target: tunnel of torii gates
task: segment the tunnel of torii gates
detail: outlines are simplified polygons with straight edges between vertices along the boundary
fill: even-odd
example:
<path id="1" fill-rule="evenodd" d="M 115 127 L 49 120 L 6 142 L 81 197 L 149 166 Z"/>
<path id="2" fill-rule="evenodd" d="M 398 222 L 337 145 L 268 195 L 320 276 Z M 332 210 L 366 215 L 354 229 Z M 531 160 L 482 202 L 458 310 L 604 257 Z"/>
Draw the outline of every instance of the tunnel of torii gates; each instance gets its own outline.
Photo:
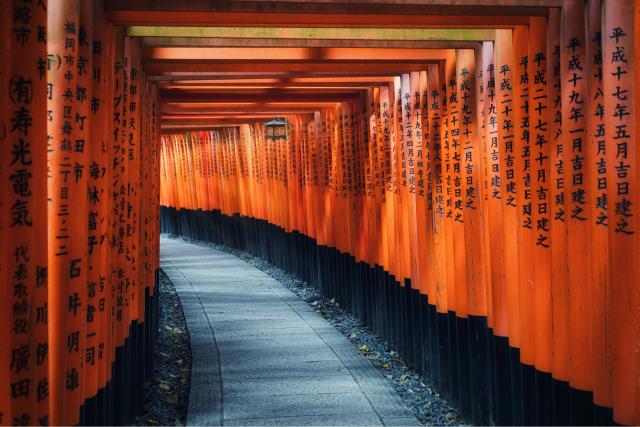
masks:
<path id="1" fill-rule="evenodd" d="M 633 0 L 459 0 L 369 1 L 297 1 L 0 0 L 0 285 L 0 424 L 124 424 L 141 412 L 158 317 L 157 279 L 160 231 L 243 249 L 294 273 L 336 300 L 397 349 L 404 360 L 458 407 L 468 423 L 640 424 L 640 262 L 638 115 L 640 4 Z M 284 138 L 266 138 L 264 123 L 280 116 L 287 122 Z"/>

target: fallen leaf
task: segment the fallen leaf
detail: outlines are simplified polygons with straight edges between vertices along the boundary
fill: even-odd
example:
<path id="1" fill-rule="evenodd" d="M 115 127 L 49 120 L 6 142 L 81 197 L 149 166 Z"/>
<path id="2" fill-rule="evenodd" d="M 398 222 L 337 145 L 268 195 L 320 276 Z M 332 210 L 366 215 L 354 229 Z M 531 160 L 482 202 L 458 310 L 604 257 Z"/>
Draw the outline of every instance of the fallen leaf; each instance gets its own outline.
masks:
<path id="1" fill-rule="evenodd" d="M 335 298 L 331 298 L 330 301 L 331 304 L 335 304 L 336 301 Z"/>
<path id="2" fill-rule="evenodd" d="M 384 363 L 380 366 L 384 369 L 387 369 L 391 366 L 387 363 Z"/>
<path id="3" fill-rule="evenodd" d="M 377 360 L 378 358 L 378 356 L 374 354 L 371 354 L 367 355 L 367 358 L 371 360 Z"/>
<path id="4" fill-rule="evenodd" d="M 161 389 L 166 391 L 170 390 L 170 386 L 164 383 L 160 383 L 159 386 Z"/>
<path id="5" fill-rule="evenodd" d="M 162 356 L 166 358 L 170 358 L 171 357 L 167 354 L 162 352 L 158 353 Z"/>
<path id="6" fill-rule="evenodd" d="M 364 352 L 368 351 L 368 346 L 365 345 L 361 345 L 357 347 L 359 351 Z"/>
<path id="7" fill-rule="evenodd" d="M 177 396 L 173 395 L 170 395 L 165 398 L 165 402 L 169 404 L 173 405 L 177 404 L 178 401 Z"/>
<path id="8" fill-rule="evenodd" d="M 399 377 L 400 381 L 406 381 L 408 379 L 408 375 L 403 375 Z"/>

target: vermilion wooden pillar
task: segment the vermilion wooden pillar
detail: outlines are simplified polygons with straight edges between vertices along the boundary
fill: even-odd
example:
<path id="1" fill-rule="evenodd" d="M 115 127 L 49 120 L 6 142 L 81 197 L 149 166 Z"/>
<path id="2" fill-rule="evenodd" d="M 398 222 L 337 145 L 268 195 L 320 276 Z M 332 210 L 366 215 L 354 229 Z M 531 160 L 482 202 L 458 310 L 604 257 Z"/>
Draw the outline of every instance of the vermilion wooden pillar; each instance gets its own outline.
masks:
<path id="1" fill-rule="evenodd" d="M 111 180 L 112 174 L 111 165 L 113 148 L 111 122 L 113 115 L 113 105 L 111 97 L 113 92 L 112 81 L 113 59 L 110 40 L 111 28 L 104 20 L 101 1 L 94 4 L 94 12 L 93 29 L 92 62 L 91 135 L 90 133 L 89 194 L 88 243 L 89 271 L 87 279 L 87 316 L 88 330 L 85 362 L 89 366 L 96 366 L 96 373 L 90 368 L 87 380 L 87 397 L 93 397 L 97 392 L 105 387 L 110 376 L 111 359 L 109 350 L 111 343 L 111 246 Z M 93 332 L 96 336 L 89 336 Z"/>
<path id="2" fill-rule="evenodd" d="M 0 5 L 0 25 L 1 31 L 0 41 L 0 96 L 0 142 L 4 149 L 6 145 L 9 122 L 9 98 L 7 93 L 9 76 L 10 39 L 9 34 L 11 10 L 11 3 L 7 0 L 1 0 Z M 5 328 L 0 331 L 0 379 L 0 411 L 3 415 L 0 422 L 7 423 L 10 416 L 9 379 L 9 357 L 10 337 L 9 330 Z M 9 277 L 8 268 L 4 262 L 0 262 L 0 277 L 4 280 Z M 9 310 L 0 310 L 0 322 L 5 325 L 9 323 Z M 4 191 L 0 197 L 0 207 L 3 218 L 7 203 Z M 7 239 L 0 238 L 0 253 L 5 254 L 6 250 Z M 5 181 L 6 166 L 0 162 L 0 180 Z M 0 290 L 3 301 L 9 301 L 9 288 Z M 3 238 L 6 231 L 4 221 L 0 219 L 0 233 Z"/>
<path id="3" fill-rule="evenodd" d="M 583 2 L 569 0 L 563 4 L 562 15 L 561 50 L 560 60 L 561 72 L 562 130 L 564 143 L 565 201 L 565 220 L 567 227 L 567 261 L 570 298 L 569 303 L 568 340 L 570 360 L 570 386 L 583 391 L 591 390 L 592 384 L 591 300 L 591 279 L 587 262 L 591 240 L 591 232 L 589 212 L 587 201 L 592 188 L 587 180 L 588 170 L 593 165 L 588 153 L 587 122 L 586 117 L 588 113 L 585 102 L 588 102 L 587 79 L 588 59 L 586 55 L 586 32 L 584 19 L 575 19 L 575 16 L 584 16 L 585 10 Z"/>
<path id="4" fill-rule="evenodd" d="M 637 423 L 640 419 L 638 412 L 638 356 L 636 343 L 638 335 L 638 305 L 640 289 L 636 285 L 640 272 L 638 257 L 639 227 L 636 210 L 638 205 L 638 179 L 637 164 L 639 151 L 637 145 L 637 69 L 635 61 L 637 36 L 637 6 L 630 2 L 612 0 L 604 2 L 603 13 L 604 17 L 602 30 L 603 44 L 603 81 L 606 146 L 609 259 L 609 279 L 606 291 L 611 299 L 607 307 L 606 322 L 609 327 L 607 337 L 610 365 L 611 391 L 615 422 L 629 424 Z"/>
<path id="5" fill-rule="evenodd" d="M 46 102 L 43 95 L 46 91 L 46 40 L 37 33 L 46 32 L 47 23 L 46 12 L 42 6 L 14 1 L 3 1 L 0 7 L 2 31 L 0 77 L 1 90 L 0 137 L 0 234 L 0 289 L 4 330 L 0 335 L 0 406 L 2 415 L 0 423 L 9 424 L 47 423 L 49 419 L 47 307 L 47 249 L 41 238 L 47 234 L 46 199 Z"/>
<path id="6" fill-rule="evenodd" d="M 80 287 L 85 286 L 86 270 L 86 242 L 83 238 L 86 234 L 86 185 L 84 145 L 76 146 L 76 134 L 79 124 L 75 121 L 78 110 L 75 104 L 74 93 L 77 86 L 77 65 L 79 46 L 78 39 L 80 8 L 79 2 L 74 0 L 59 0 L 48 3 L 47 46 L 51 64 L 48 71 L 49 93 L 48 108 L 51 112 L 48 123 L 49 144 L 48 157 L 48 191 L 49 239 L 48 246 L 50 351 L 51 361 L 50 392 L 51 396 L 51 424 L 76 424 L 79 419 L 79 399 L 81 380 L 81 321 L 86 301 Z"/>
<path id="7" fill-rule="evenodd" d="M 611 407 L 611 386 L 609 374 L 607 348 L 607 321 L 606 323 L 608 268 L 608 227 L 606 143 L 605 122 L 605 99 L 603 88 L 602 25 L 601 13 L 603 3 L 599 0 L 590 0 L 587 7 L 586 30 L 586 52 L 588 75 L 588 94 L 589 106 L 587 116 L 587 142 L 586 149 L 591 163 L 585 174 L 591 189 L 588 195 L 589 220 L 591 228 L 590 274 L 592 310 L 592 348 L 593 402 L 604 407 Z"/>
<path id="8" fill-rule="evenodd" d="M 509 333 L 509 343 L 514 347 L 519 348 L 519 302 L 517 282 L 517 255 L 518 251 L 517 230 L 516 186 L 515 175 L 514 128 L 513 81 L 517 77 L 514 73 L 514 61 L 512 47 L 512 35 L 510 30 L 496 30 L 495 58 L 496 109 L 498 129 L 498 142 L 500 153 L 500 173 L 501 197 L 503 208 L 504 266 L 500 269 L 504 271 L 505 291 L 507 302 Z"/>
<path id="9" fill-rule="evenodd" d="M 552 116 L 549 111 L 551 103 L 549 88 L 552 82 L 548 67 L 552 53 L 547 50 L 546 39 L 548 25 L 544 18 L 531 18 L 528 37 L 529 115 L 529 136 L 530 158 L 532 241 L 530 242 L 532 250 L 532 272 L 533 294 L 530 302 L 536 324 L 533 339 L 534 360 L 536 369 L 545 373 L 551 373 L 553 356 L 552 346 L 551 271 L 551 247 L 553 243 L 550 237 L 551 228 L 550 217 L 552 202 L 550 192 L 551 180 L 550 167 L 550 123 Z"/>
<path id="10" fill-rule="evenodd" d="M 437 313 L 447 313 L 447 296 L 445 263 L 446 258 L 445 247 L 445 232 L 444 221 L 445 213 L 444 162 L 443 137 L 444 133 L 443 118 L 445 112 L 442 86 L 443 82 L 440 65 L 432 64 L 427 66 L 427 81 L 430 100 L 429 120 L 430 126 L 430 134 L 433 153 L 431 163 L 431 167 L 433 171 L 433 190 L 432 194 L 433 212 L 432 222 L 433 234 L 434 280 L 431 289 Z"/>
<path id="11" fill-rule="evenodd" d="M 416 185 L 417 189 L 417 234 L 426 238 L 418 238 L 419 251 L 418 259 L 420 275 L 419 286 L 422 295 L 427 295 L 431 304 L 435 301 L 433 295 L 429 293 L 429 289 L 434 280 L 432 241 L 433 237 L 433 206 L 432 199 L 434 174 L 432 168 L 433 147 L 430 133 L 429 106 L 430 95 L 429 95 L 427 71 L 425 70 L 418 73 L 418 88 L 420 112 L 419 129 L 414 129 L 422 134 L 415 137 L 419 145 L 416 149 L 417 164 L 416 165 L 417 181 Z M 424 307 L 423 316 L 427 316 L 426 311 L 427 307 Z M 424 332 L 428 337 L 428 331 Z M 427 370 L 426 376 L 430 375 Z M 427 359 L 423 355 L 423 360 Z"/>

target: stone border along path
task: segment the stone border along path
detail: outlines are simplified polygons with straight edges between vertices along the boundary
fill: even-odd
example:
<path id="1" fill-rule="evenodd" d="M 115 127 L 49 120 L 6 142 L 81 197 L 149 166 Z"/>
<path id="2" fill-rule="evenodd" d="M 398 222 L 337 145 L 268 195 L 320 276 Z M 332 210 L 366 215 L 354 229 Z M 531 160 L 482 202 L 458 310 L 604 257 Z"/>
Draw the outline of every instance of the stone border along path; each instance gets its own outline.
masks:
<path id="1" fill-rule="evenodd" d="M 191 340 L 192 358 L 191 389 L 187 421 L 189 425 L 420 425 L 410 411 L 367 359 L 358 352 L 345 337 L 298 297 L 266 273 L 230 254 L 210 247 L 187 243 L 181 240 L 161 237 L 161 267 L 173 283 L 181 300 Z"/>

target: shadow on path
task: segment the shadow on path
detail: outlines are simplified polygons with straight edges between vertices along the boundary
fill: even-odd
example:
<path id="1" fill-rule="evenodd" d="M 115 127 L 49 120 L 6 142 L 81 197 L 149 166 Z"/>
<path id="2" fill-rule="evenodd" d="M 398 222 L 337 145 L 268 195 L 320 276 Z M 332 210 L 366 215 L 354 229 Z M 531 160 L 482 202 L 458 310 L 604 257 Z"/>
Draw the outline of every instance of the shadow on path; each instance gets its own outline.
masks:
<path id="1" fill-rule="evenodd" d="M 161 266 L 174 285 L 181 300 L 191 340 L 192 354 L 192 378 L 187 425 L 418 425 L 416 419 L 383 378 L 346 338 L 299 298 L 267 274 L 232 255 L 213 248 L 187 243 L 181 240 L 163 237 L 161 243 Z"/>

